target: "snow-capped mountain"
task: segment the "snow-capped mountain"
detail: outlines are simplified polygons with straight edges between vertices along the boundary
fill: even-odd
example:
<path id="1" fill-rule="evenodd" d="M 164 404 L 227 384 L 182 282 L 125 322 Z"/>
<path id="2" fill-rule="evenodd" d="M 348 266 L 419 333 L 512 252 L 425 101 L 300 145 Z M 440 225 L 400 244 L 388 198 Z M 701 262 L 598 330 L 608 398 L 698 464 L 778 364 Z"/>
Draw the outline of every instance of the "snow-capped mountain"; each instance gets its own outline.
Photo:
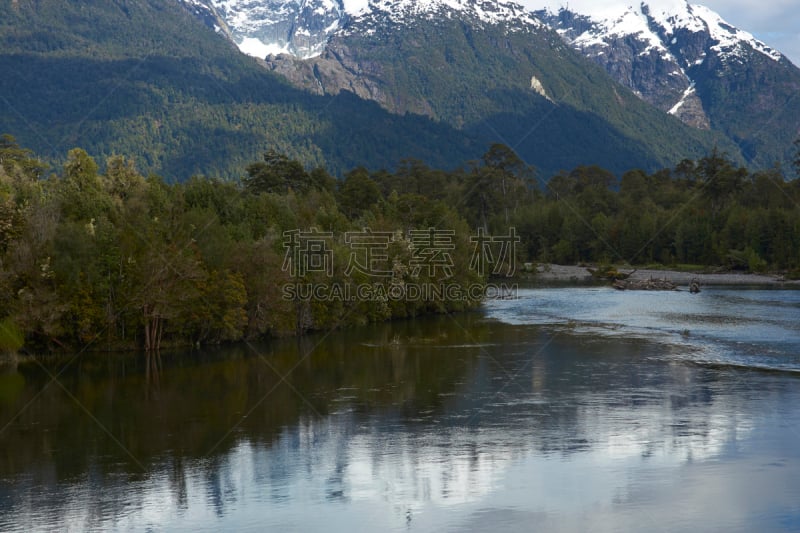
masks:
<path id="1" fill-rule="evenodd" d="M 338 95 L 345 102 L 354 97 L 374 102 L 395 115 L 422 115 L 475 139 L 506 143 L 547 175 L 580 164 L 596 164 L 622 172 L 634 164 L 646 169 L 704 153 L 718 138 L 686 127 L 628 92 L 588 61 L 522 5 L 506 0 L 338 0 L 331 2 L 291 0 L 179 0 L 195 14 L 199 3 L 223 17 L 235 44 L 262 59 L 266 67 L 308 93 L 327 96 Z M 348 139 L 335 139 L 336 150 L 347 149 Z M 323 21 L 314 28 L 309 26 L 309 12 Z M 358 129 L 358 117 L 352 116 L 346 123 Z M 385 150 L 377 139 L 371 150 Z M 298 35 L 310 41 L 311 47 L 296 39 Z M 719 141 L 727 147 L 734 147 L 723 139 Z"/>
<path id="2" fill-rule="evenodd" d="M 747 32 L 734 27 L 723 20 L 718 14 L 703 6 L 690 4 L 687 0 L 646 0 L 637 5 L 599 8 L 591 12 L 576 13 L 564 7 L 557 12 L 545 10 L 535 13 L 559 32 L 565 40 L 592 60 L 601 65 L 618 81 L 628 86 L 648 102 L 696 127 L 711 128 L 711 120 L 698 93 L 697 80 L 705 75 L 709 64 L 718 70 L 747 68 L 754 52 L 775 62 L 789 62 L 786 58 Z"/>
<path id="3" fill-rule="evenodd" d="M 800 100 L 793 97 L 800 91 L 800 71 L 784 56 L 743 30 L 733 27 L 708 8 L 681 0 L 623 0 L 610 8 L 605 1 L 580 13 L 564 8 L 531 10 L 509 0 L 179 0 L 217 32 L 226 34 L 243 52 L 266 60 L 266 65 L 299 87 L 320 94 L 336 94 L 345 89 L 397 113 L 417 113 L 439 118 L 450 112 L 456 127 L 483 111 L 486 87 L 475 83 L 472 75 L 481 71 L 489 83 L 518 85 L 525 76 L 528 87 L 553 103 L 575 105 L 580 109 L 592 98 L 584 94 L 579 102 L 569 102 L 553 93 L 552 87 L 564 81 L 548 80 L 559 67 L 548 54 L 565 57 L 554 41 L 567 45 L 604 69 L 613 80 L 631 89 L 641 99 L 693 127 L 722 133 L 740 148 L 746 160 L 765 167 L 788 159 L 792 141 L 800 132 Z M 506 47 L 504 60 L 488 69 L 474 40 L 480 33 L 490 48 Z M 461 89 L 465 103 L 449 105 L 438 92 L 451 90 L 433 81 L 447 79 Z M 509 44 L 507 35 L 528 36 L 524 54 Z M 466 46 L 473 57 L 469 66 L 458 63 Z M 422 24 L 431 27 L 412 38 L 409 29 Z M 555 5 L 552 0 L 541 0 L 541 5 Z M 526 0 L 526 6 L 535 5 L 536 0 Z M 433 66 L 441 54 L 443 63 Z M 453 24 L 464 30 L 453 31 Z"/>
<path id="4" fill-rule="evenodd" d="M 688 0 L 646 0 L 638 4 L 628 5 L 622 0 L 618 6 L 609 7 L 601 2 L 596 8 L 577 13 L 566 7 L 556 12 L 548 9 L 531 12 L 520 5 L 506 0 L 179 0 L 189 6 L 211 27 L 226 34 L 244 53 L 260 58 L 285 54 L 302 60 L 321 56 L 333 36 L 351 33 L 371 34 L 388 24 L 403 24 L 421 18 L 433 19 L 457 16 L 491 24 L 503 23 L 521 29 L 539 26 L 543 21 L 558 32 L 572 46 L 606 69 L 614 79 L 630 88 L 643 99 L 695 127 L 709 129 L 711 123 L 697 90 L 696 73 L 710 55 L 724 64 L 736 63 L 745 64 L 752 50 L 777 62 L 788 60 L 752 35 L 727 23 L 717 14 L 704 6 L 690 4 Z"/>
<path id="5" fill-rule="evenodd" d="M 536 15 L 560 34 L 565 41 L 606 70 L 612 78 L 630 88 L 644 100 L 695 127 L 721 132 L 736 143 L 749 163 L 766 167 L 790 160 L 791 142 L 800 132 L 800 101 L 796 97 L 800 89 L 800 70 L 783 55 L 757 39 L 751 34 L 728 23 L 712 10 L 685 0 L 645 0 L 631 4 L 621 1 L 617 6 L 593 8 L 578 14 L 568 8 L 564 6 L 556 12 L 549 10 L 534 11 Z"/>
<path id="6" fill-rule="evenodd" d="M 264 59 L 268 55 L 286 54 L 302 59 L 317 57 L 322 53 L 332 35 L 352 31 L 369 32 L 386 23 L 400 24 L 420 18 L 450 17 L 457 14 L 488 23 L 512 23 L 519 27 L 539 22 L 521 5 L 503 0 L 247 0 L 179 0 L 209 25 L 227 34 L 245 54 Z M 224 26 L 218 23 L 219 18 L 224 21 Z M 358 21 L 357 27 L 349 23 Z"/>
<path id="7" fill-rule="evenodd" d="M 646 0 L 637 5 L 624 6 L 614 9 L 605 8 L 592 12 L 575 13 L 588 21 L 589 26 L 578 31 L 572 26 L 559 32 L 568 35 L 572 43 L 583 49 L 595 46 L 608 47 L 611 40 L 622 37 L 632 36 L 647 44 L 646 52 L 654 51 L 666 56 L 678 57 L 672 52 L 681 34 L 706 34 L 710 41 L 710 49 L 726 59 L 736 59 L 741 57 L 746 46 L 778 61 L 782 55 L 757 39 L 748 32 L 738 29 L 726 22 L 716 13 L 701 5 L 692 5 L 686 0 Z M 693 61 L 701 61 L 705 53 L 697 50 L 692 50 L 700 56 Z M 570 12 L 567 7 L 561 10 Z"/>

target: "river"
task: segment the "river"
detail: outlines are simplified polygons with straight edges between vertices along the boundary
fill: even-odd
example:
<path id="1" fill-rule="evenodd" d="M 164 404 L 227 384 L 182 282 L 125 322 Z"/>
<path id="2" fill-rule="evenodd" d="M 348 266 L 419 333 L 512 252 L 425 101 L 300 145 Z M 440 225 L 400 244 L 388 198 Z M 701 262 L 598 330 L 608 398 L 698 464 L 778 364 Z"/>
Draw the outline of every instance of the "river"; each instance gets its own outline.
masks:
<path id="1" fill-rule="evenodd" d="M 597 287 L 520 288 L 517 298 L 489 301 L 478 312 L 409 320 L 302 338 L 148 357 L 141 355 L 81 355 L 40 363 L 28 363 L 0 373 L 0 530 L 304 531 L 800 531 L 800 291 L 711 287 L 699 294 L 623 292 Z"/>

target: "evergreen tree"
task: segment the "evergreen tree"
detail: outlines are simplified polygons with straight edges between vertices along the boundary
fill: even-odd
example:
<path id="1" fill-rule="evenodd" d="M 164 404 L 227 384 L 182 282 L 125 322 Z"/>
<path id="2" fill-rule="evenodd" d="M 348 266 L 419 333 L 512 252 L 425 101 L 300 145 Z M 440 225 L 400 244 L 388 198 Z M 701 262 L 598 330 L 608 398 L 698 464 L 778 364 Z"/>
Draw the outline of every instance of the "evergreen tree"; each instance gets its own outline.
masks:
<path id="1" fill-rule="evenodd" d="M 321 180 L 317 177 L 319 184 L 314 183 L 299 161 L 289 159 L 288 157 L 271 149 L 264 154 L 262 161 L 248 165 L 246 169 L 248 175 L 244 180 L 245 189 L 254 193 L 285 193 L 291 190 L 300 193 L 306 192 L 314 185 L 325 187 L 325 179 Z"/>
<path id="2" fill-rule="evenodd" d="M 380 190 L 377 183 L 369 177 L 369 173 L 364 167 L 359 167 L 347 173 L 343 181 L 339 183 L 339 188 L 337 192 L 337 197 L 342 210 L 345 215 L 352 219 L 358 218 L 362 213 L 377 203 L 381 198 Z"/>

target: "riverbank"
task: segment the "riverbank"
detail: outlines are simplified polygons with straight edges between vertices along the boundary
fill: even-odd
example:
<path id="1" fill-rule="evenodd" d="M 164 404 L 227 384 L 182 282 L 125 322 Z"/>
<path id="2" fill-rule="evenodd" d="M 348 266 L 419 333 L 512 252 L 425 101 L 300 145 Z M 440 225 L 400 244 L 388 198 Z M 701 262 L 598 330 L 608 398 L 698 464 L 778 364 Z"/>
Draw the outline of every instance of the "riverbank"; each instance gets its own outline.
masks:
<path id="1" fill-rule="evenodd" d="M 666 279 L 680 286 L 688 286 L 692 280 L 697 280 L 701 286 L 718 285 L 761 285 L 794 286 L 800 287 L 800 280 L 785 280 L 782 276 L 766 274 L 752 274 L 731 272 L 725 273 L 704 273 L 667 270 L 642 269 L 634 272 L 629 279 L 633 280 Z M 535 280 L 540 281 L 559 283 L 576 282 L 590 282 L 594 280 L 592 276 L 585 267 L 549 264 L 538 265 Z M 628 268 L 622 271 L 629 272 Z"/>

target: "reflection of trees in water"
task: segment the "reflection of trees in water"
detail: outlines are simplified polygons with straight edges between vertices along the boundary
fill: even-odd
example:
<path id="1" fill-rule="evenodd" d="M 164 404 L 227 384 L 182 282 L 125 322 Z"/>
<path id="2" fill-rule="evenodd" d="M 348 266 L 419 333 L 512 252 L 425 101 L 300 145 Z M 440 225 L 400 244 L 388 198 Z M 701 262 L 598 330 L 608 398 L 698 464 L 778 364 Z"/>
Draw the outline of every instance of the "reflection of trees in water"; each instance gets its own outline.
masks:
<path id="1" fill-rule="evenodd" d="M 365 410 L 418 401 L 425 403 L 465 370 L 463 364 L 453 364 L 452 358 L 434 357 L 436 346 L 410 344 L 391 345 L 374 339 L 412 339 L 435 338 L 443 322 L 429 321 L 400 322 L 337 333 L 325 339 L 321 335 L 249 346 L 242 345 L 211 352 L 82 356 L 69 365 L 58 381 L 142 462 L 167 451 L 202 458 L 232 426 L 241 427 L 218 451 L 231 447 L 242 434 L 266 442 L 310 412 L 326 415 L 344 393 Z M 58 461 L 49 442 L 59 442 L 58 449 L 65 452 L 64 472 L 84 472 L 83 466 L 70 466 L 79 456 L 94 452 L 119 459 L 124 456 L 91 419 L 55 385 L 47 385 L 51 378 L 34 364 L 22 365 L 18 375 L 25 387 L 8 403 L 0 403 L 0 422 L 11 420 L 26 403 L 36 398 L 1 436 L 19 453 L 7 455 L 0 467 L 0 475 L 12 477 L 43 457 Z M 52 362 L 52 374 L 59 372 L 65 362 Z M 283 382 L 284 375 L 292 388 Z"/>
<path id="2" fill-rule="evenodd" d="M 56 387 L 49 387 L 1 436 L 6 453 L 0 459 L 0 478 L 19 480 L 0 514 L 27 512 L 25 505 L 46 507 L 56 516 L 85 511 L 91 500 L 101 502 L 91 509 L 93 524 L 156 499 L 162 506 L 184 512 L 201 498 L 219 515 L 245 495 L 283 503 L 297 496 L 297 485 L 313 490 L 322 499 L 349 501 L 382 493 L 406 513 L 427 500 L 469 501 L 486 491 L 513 461 L 532 452 L 538 455 L 589 453 L 650 456 L 661 453 L 682 460 L 714 452 L 718 443 L 736 434 L 754 408 L 736 380 L 704 369 L 662 363 L 648 358 L 647 345 L 551 335 L 528 327 L 497 326 L 462 317 L 463 328 L 448 319 L 400 322 L 318 337 L 189 354 L 83 358 L 59 378 L 75 396 L 148 471 L 143 473 L 98 426 Z M 34 367 L 21 366 L 27 386 L 14 405 L 0 405 L 0 420 L 7 420 L 43 387 L 48 378 Z M 770 381 L 760 390 L 763 409 L 781 393 L 782 381 Z"/>
<path id="3" fill-rule="evenodd" d="M 169 472 L 169 480 L 170 494 L 177 510 L 184 512 L 189 508 L 187 482 L 188 470 L 185 459 L 181 455 L 172 456 Z"/>
<path id="4" fill-rule="evenodd" d="M 160 374 L 162 366 L 160 351 L 157 350 L 153 351 L 147 351 L 145 354 L 145 401 L 150 400 L 152 395 L 157 401 L 157 397 L 160 387 Z"/>

